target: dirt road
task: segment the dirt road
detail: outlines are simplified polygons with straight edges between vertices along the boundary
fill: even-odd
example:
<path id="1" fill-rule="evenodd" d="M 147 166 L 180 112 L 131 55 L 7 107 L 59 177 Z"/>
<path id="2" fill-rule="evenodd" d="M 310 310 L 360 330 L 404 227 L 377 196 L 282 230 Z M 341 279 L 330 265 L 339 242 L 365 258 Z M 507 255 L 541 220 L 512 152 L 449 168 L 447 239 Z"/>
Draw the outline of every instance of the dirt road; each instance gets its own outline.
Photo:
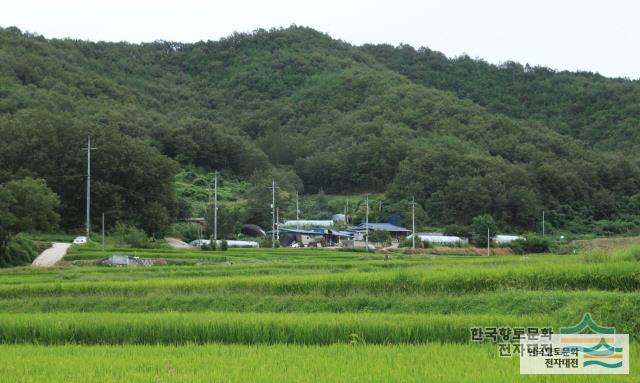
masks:
<path id="1" fill-rule="evenodd" d="M 193 249 L 193 247 L 187 243 L 179 239 L 170 237 L 166 237 L 165 240 L 172 248 L 179 249 Z"/>
<path id="2" fill-rule="evenodd" d="M 43 252 L 33 261 L 32 266 L 37 267 L 45 267 L 54 266 L 58 262 L 66 255 L 67 251 L 71 245 L 70 243 L 53 243 L 51 247 Z"/>

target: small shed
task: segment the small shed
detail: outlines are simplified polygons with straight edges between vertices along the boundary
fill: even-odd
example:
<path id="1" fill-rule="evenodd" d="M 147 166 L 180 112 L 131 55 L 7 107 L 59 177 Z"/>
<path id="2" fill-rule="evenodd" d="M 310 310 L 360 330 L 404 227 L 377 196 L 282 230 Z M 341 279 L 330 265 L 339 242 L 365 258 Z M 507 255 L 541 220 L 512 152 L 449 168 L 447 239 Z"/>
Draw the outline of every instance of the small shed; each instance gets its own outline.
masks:
<path id="1" fill-rule="evenodd" d="M 109 265 L 119 267 L 126 267 L 130 265 L 131 264 L 129 255 L 111 255 L 111 256 L 107 258 L 102 262 Z"/>

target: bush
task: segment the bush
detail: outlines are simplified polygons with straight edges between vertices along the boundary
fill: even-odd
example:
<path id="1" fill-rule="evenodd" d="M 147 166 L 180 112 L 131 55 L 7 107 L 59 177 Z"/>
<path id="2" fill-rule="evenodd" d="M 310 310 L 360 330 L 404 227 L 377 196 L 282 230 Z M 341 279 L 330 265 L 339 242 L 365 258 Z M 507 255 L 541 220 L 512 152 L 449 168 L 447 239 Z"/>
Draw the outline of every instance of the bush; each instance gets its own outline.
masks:
<path id="1" fill-rule="evenodd" d="M 200 226 L 201 225 L 189 223 L 177 223 L 171 225 L 169 233 L 172 236 L 177 237 L 187 242 L 190 242 L 199 238 Z"/>
<path id="2" fill-rule="evenodd" d="M 31 264 L 41 251 L 48 247 L 48 244 L 42 243 L 44 245 L 40 246 L 35 242 L 20 236 L 17 236 L 7 244 L 4 254 L 0 254 L 0 267 L 6 267 L 27 265 Z"/>
<path id="3" fill-rule="evenodd" d="M 262 248 L 271 248 L 272 246 L 271 236 L 266 236 L 268 237 L 262 237 L 258 239 L 259 247 Z M 275 242 L 275 246 L 276 248 L 280 247 L 280 245 L 277 240 Z"/>
<path id="4" fill-rule="evenodd" d="M 427 241 L 423 241 L 418 237 L 416 237 L 415 246 L 417 248 L 431 248 L 432 244 L 431 243 Z M 401 240 L 399 244 L 399 247 L 406 248 L 412 248 L 413 244 L 412 238 L 406 238 L 402 240 Z"/>
<path id="5" fill-rule="evenodd" d="M 121 245 L 127 245 L 136 248 L 149 248 L 153 247 L 153 242 L 149 239 L 144 231 L 133 226 L 120 223 L 117 223 L 112 233 L 112 237 Z"/>
<path id="6" fill-rule="evenodd" d="M 493 218 L 489 215 L 485 215 L 477 216 L 473 218 L 471 226 L 472 238 L 472 242 L 476 245 L 482 247 L 487 247 L 487 229 L 489 229 L 491 236 L 495 236 L 497 229 L 496 223 Z"/>
<path id="7" fill-rule="evenodd" d="M 382 243 L 390 243 L 391 239 L 391 234 L 390 236 L 389 232 L 383 231 L 370 231 L 369 234 L 369 242 Z"/>
<path id="8" fill-rule="evenodd" d="M 513 252 L 517 254 L 536 253 L 546 253 L 551 251 L 552 246 L 552 242 L 549 238 L 538 236 L 528 236 L 525 238 L 516 240 L 509 243 L 507 247 L 511 248 Z"/>
<path id="9" fill-rule="evenodd" d="M 221 251 L 225 251 L 228 250 L 228 242 L 225 240 L 223 240 L 220 245 L 220 249 Z"/>

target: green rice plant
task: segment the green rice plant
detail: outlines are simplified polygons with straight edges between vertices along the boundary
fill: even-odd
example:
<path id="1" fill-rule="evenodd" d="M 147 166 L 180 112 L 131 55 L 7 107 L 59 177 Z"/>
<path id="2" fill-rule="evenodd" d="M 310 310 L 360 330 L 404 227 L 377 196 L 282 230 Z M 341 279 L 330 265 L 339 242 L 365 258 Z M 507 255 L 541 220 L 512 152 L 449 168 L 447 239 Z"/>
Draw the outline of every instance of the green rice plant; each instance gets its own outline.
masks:
<path id="1" fill-rule="evenodd" d="M 434 342 L 468 342 L 470 326 L 557 326 L 548 316 L 471 315 L 380 314 L 376 313 L 358 314 L 349 313 L 341 314 L 319 313 L 312 314 L 290 313 L 226 313 L 206 312 L 202 313 L 158 313 L 142 314 L 86 313 L 6 314 L 0 314 L 0 343 L 64 344 L 68 343 L 89 344 L 131 344 L 238 343 L 243 344 L 268 343 L 317 344 L 348 343 L 355 335 L 366 344 L 416 344 Z"/>
<path id="2" fill-rule="evenodd" d="M 163 293 L 172 294 L 239 292 L 258 292 L 276 294 L 308 294 L 314 292 L 326 295 L 348 295 L 356 293 L 381 294 L 394 293 L 403 294 L 496 291 L 508 289 L 541 290 L 583 290 L 588 289 L 612 291 L 635 291 L 640 289 L 640 263 L 622 263 L 562 265 L 548 269 L 526 265 L 503 269 L 427 270 L 416 270 L 329 273 L 305 275 L 284 275 L 209 277 L 205 276 L 176 278 L 167 275 L 157 278 L 141 279 L 84 281 L 80 280 L 34 283 L 22 283 L 0 284 L 0 299 L 71 295 L 81 296 L 114 294 L 132 296 Z"/>
<path id="3" fill-rule="evenodd" d="M 627 314 L 640 306 L 640 292 L 625 293 L 608 291 L 543 291 L 510 290 L 491 292 L 467 293 L 396 294 L 392 293 L 375 295 L 362 293 L 339 296 L 329 296 L 319 293 L 278 295 L 256 292 L 226 292 L 219 294 L 150 294 L 141 296 L 111 295 L 99 295 L 76 296 L 72 294 L 52 297 L 39 297 L 27 299 L 0 299 L 0 312 L 9 313 L 70 312 L 115 312 L 119 313 L 154 312 L 204 312 L 209 311 L 232 312 L 275 312 L 318 313 L 323 312 L 346 313 L 407 313 L 458 314 L 545 315 L 570 323 L 579 319 L 584 312 L 590 312 L 603 323 L 617 327 L 631 333 L 640 333 L 640 320 Z"/>
<path id="4" fill-rule="evenodd" d="M 16 345 L 0 346 L 0 377 L 7 382 L 99 383 L 124 382 L 245 382 L 258 380 L 264 382 L 437 382 L 449 383 L 542 382 L 567 383 L 611 383 L 637 382 L 633 367 L 640 364 L 640 344 L 631 344 L 630 362 L 632 375 L 537 375 L 523 376 L 519 374 L 519 358 L 498 358 L 495 345 L 485 344 L 461 344 L 433 343 L 420 345 L 364 345 L 335 344 L 327 346 L 285 345 L 162 345 L 89 346 L 71 345 L 56 346 Z"/>

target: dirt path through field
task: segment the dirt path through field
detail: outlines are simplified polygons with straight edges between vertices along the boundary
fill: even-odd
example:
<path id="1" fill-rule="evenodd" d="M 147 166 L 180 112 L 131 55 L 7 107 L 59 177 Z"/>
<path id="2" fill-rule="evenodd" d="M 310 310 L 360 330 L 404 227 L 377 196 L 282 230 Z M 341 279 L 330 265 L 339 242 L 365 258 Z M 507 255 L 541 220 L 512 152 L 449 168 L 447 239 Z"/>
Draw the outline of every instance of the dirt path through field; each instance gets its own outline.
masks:
<path id="1" fill-rule="evenodd" d="M 170 237 L 166 237 L 165 240 L 172 248 L 179 249 L 192 249 L 193 247 L 187 243 L 179 239 Z"/>
<path id="2" fill-rule="evenodd" d="M 58 262 L 66 255 L 67 251 L 71 245 L 70 243 L 53 243 L 51 247 L 44 251 L 33 261 L 32 266 L 37 267 L 45 267 L 54 266 Z"/>

